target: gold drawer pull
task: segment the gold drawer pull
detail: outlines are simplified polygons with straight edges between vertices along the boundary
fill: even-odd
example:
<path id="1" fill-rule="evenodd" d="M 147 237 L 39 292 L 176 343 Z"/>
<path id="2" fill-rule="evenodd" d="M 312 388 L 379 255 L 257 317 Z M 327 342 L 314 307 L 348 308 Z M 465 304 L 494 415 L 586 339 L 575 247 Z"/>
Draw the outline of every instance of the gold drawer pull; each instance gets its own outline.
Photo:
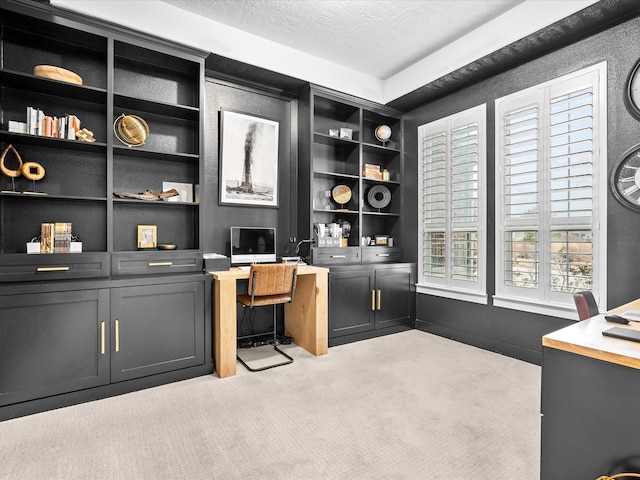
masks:
<path id="1" fill-rule="evenodd" d="M 120 338 L 119 325 L 119 321 L 117 318 L 115 321 L 115 351 L 118 352 L 119 352 L 120 348 L 120 343 L 119 336 Z"/>
<path id="2" fill-rule="evenodd" d="M 371 310 L 374 311 L 375 311 L 375 290 L 371 290 Z"/>
<path id="3" fill-rule="evenodd" d="M 68 271 L 70 267 L 68 266 L 61 266 L 57 267 L 37 267 L 37 272 L 51 272 L 64 271 Z"/>
<path id="4" fill-rule="evenodd" d="M 378 253 L 380 254 L 376 254 L 376 256 L 381 257 L 388 257 L 391 255 L 388 253 Z"/>
<path id="5" fill-rule="evenodd" d="M 149 262 L 148 265 L 149 267 L 162 266 L 172 266 L 172 262 L 170 261 L 166 262 Z"/>
<path id="6" fill-rule="evenodd" d="M 346 258 L 346 255 L 331 255 L 331 258 Z"/>
<path id="7" fill-rule="evenodd" d="M 381 290 L 377 290 L 377 310 L 381 310 Z"/>

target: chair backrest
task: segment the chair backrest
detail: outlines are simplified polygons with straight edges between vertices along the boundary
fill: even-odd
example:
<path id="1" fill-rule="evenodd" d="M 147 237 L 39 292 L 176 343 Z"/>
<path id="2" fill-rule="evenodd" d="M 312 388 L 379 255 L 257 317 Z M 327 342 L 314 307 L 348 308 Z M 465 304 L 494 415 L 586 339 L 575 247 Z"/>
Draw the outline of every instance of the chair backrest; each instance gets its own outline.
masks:
<path id="1" fill-rule="evenodd" d="M 573 296 L 577 311 L 578 312 L 579 320 L 584 320 L 591 317 L 595 316 L 599 314 L 598 306 L 593 295 L 590 291 L 577 292 L 574 296 Z"/>
<path id="2" fill-rule="evenodd" d="M 291 297 L 289 301 L 293 300 L 296 284 L 297 264 L 293 263 L 281 263 L 277 264 L 257 264 L 251 265 L 249 278 L 248 291 L 251 296 L 281 296 L 283 295 Z"/>

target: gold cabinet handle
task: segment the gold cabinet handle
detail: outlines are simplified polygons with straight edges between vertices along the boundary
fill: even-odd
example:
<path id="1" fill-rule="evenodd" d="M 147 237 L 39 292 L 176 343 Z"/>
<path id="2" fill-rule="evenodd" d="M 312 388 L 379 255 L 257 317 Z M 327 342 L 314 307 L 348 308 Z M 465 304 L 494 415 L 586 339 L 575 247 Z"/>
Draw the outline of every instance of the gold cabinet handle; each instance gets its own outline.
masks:
<path id="1" fill-rule="evenodd" d="M 149 262 L 148 265 L 149 267 L 162 266 L 172 266 L 172 262 L 170 261 L 166 262 Z"/>
<path id="2" fill-rule="evenodd" d="M 115 351 L 118 352 L 119 352 L 120 348 L 119 337 L 119 321 L 117 318 L 115 321 Z"/>
<path id="3" fill-rule="evenodd" d="M 49 272 L 64 271 L 68 271 L 70 267 L 68 266 L 60 266 L 56 267 L 37 267 L 37 272 Z"/>
<path id="4" fill-rule="evenodd" d="M 374 311 L 375 311 L 375 290 L 371 290 L 371 310 Z"/>
<path id="5" fill-rule="evenodd" d="M 377 290 L 377 310 L 381 310 L 381 290 Z"/>
<path id="6" fill-rule="evenodd" d="M 106 352 L 106 348 L 105 327 L 105 323 L 103 320 L 101 323 L 101 353 L 103 356 Z"/>

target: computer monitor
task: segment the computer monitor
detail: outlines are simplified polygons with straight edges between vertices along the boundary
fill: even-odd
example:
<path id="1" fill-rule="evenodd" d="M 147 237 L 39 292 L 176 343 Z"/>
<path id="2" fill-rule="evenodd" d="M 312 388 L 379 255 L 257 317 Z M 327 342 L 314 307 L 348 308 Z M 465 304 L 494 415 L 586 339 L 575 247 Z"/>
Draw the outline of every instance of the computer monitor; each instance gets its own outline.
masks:
<path id="1" fill-rule="evenodd" d="M 231 227 L 230 254 L 232 265 L 245 265 L 255 263 L 271 263 L 276 262 L 276 229 L 268 227 Z"/>

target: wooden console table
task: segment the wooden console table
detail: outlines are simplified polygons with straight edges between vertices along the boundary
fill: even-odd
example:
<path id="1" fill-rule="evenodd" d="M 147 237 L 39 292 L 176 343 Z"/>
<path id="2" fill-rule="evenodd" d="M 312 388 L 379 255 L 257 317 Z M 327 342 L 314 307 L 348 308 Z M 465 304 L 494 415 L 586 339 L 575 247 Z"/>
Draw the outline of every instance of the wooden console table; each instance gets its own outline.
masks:
<path id="1" fill-rule="evenodd" d="M 640 417 L 637 413 L 637 404 L 640 397 L 640 343 L 603 336 L 601 332 L 615 326 L 640 330 L 640 322 L 632 322 L 628 325 L 605 322 L 604 313 L 543 336 L 543 356 L 541 411 L 542 415 L 541 480 L 580 479 L 595 479 L 601 476 L 624 472 L 640 472 L 640 457 L 637 452 L 640 441 Z M 609 311 L 618 314 L 631 310 L 640 310 L 640 299 Z"/>
<path id="2" fill-rule="evenodd" d="M 296 344 L 315 355 L 328 354 L 328 268 L 300 265 L 298 269 L 294 301 L 285 305 L 285 329 L 293 338 Z M 229 270 L 208 272 L 214 277 L 213 285 L 214 349 L 215 370 L 220 378 L 236 375 L 237 324 L 236 289 L 237 280 L 249 278 L 249 271 L 233 267 Z"/>

